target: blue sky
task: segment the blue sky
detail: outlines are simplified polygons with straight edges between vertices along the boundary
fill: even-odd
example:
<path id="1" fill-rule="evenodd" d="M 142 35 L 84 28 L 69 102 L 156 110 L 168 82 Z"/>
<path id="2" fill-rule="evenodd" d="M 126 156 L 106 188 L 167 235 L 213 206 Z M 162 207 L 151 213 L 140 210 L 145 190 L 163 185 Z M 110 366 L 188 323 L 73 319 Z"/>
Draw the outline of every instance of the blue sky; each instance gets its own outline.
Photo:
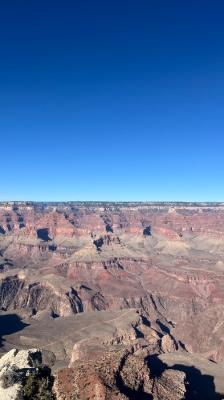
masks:
<path id="1" fill-rule="evenodd" d="M 0 200 L 171 200 L 224 201 L 224 171 L 223 160 L 224 138 L 224 44 L 224 5 L 222 1 L 112 0 L 90 1 L 13 0 L 0 3 L 0 115 L 1 177 Z"/>

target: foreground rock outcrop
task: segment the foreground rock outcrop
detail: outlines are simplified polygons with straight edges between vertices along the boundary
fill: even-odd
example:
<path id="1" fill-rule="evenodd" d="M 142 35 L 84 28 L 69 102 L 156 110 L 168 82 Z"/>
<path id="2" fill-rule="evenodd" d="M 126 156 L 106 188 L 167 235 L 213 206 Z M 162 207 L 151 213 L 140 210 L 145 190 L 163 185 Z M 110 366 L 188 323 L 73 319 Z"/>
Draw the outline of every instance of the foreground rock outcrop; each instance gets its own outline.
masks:
<path id="1" fill-rule="evenodd" d="M 136 353 L 132 347 L 115 346 L 110 350 L 105 350 L 104 354 L 99 354 L 90 360 L 80 360 L 75 362 L 70 369 L 63 369 L 56 374 L 54 389 L 58 400 L 71 400 L 75 398 L 84 400 L 91 399 L 113 400 L 114 399 L 160 399 L 166 400 L 170 399 L 177 400 L 183 399 L 186 391 L 185 384 L 185 373 L 173 370 L 165 371 L 160 377 L 156 377 L 151 374 L 150 368 L 150 364 L 139 349 Z"/>
<path id="2" fill-rule="evenodd" d="M 89 399 L 98 400 L 132 400 L 136 399 L 155 400 L 222 400 L 224 388 L 223 378 L 224 368 L 197 355 L 192 355 L 186 352 L 179 352 L 157 355 L 144 352 L 146 343 L 127 345 L 122 344 L 110 345 L 95 344 L 95 352 L 88 351 L 81 353 L 77 359 L 72 361 L 69 368 L 56 369 L 52 375 L 50 368 L 43 364 L 43 360 L 51 360 L 40 349 L 21 350 L 13 349 L 0 358 L 0 398 L 6 400 L 72 400 L 76 399 L 85 400 Z"/>
<path id="3" fill-rule="evenodd" d="M 42 366 L 42 355 L 41 351 L 37 349 L 22 350 L 13 349 L 0 358 L 0 399 L 9 400 L 23 400 L 34 399 L 32 400 L 44 399 L 53 400 L 54 396 L 52 392 L 52 388 L 53 380 L 49 368 Z"/>

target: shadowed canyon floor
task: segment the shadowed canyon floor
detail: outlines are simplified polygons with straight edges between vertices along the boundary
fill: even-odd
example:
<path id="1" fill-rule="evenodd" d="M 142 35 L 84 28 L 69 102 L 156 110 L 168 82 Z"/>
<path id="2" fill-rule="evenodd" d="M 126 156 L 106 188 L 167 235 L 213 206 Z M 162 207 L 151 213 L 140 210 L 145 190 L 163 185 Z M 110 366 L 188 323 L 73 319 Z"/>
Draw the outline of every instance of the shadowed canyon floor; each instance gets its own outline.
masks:
<path id="1" fill-rule="evenodd" d="M 54 392 L 57 399 L 133 399 L 221 399 L 224 388 L 222 381 L 224 353 L 224 204 L 218 203 L 24 203 L 0 203 L 0 337 L 2 354 L 14 348 L 21 349 L 40 348 L 47 365 L 51 367 L 55 377 Z"/>

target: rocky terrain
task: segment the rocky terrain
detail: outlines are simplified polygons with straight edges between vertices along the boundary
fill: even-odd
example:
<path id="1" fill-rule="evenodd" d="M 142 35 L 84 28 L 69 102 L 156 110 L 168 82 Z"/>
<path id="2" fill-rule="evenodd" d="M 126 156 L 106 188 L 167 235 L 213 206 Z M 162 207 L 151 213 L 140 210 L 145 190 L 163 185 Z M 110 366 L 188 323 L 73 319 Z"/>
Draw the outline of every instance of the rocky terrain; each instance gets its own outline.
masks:
<path id="1" fill-rule="evenodd" d="M 23 350 L 13 349 L 0 358 L 0 398 L 5 400 L 20 399 L 28 400 L 29 399 L 43 399 L 54 400 L 54 395 L 52 390 L 53 382 L 53 378 L 51 374 L 51 371 L 43 362 L 42 352 L 38 349 Z"/>
<path id="2" fill-rule="evenodd" d="M 224 388 L 222 381 L 224 354 L 224 203 L 50 203 L 10 202 L 0 204 L 0 352 L 4 355 L 16 348 L 22 351 L 38 348 L 55 378 L 51 395 L 60 400 L 77 399 L 221 399 Z"/>

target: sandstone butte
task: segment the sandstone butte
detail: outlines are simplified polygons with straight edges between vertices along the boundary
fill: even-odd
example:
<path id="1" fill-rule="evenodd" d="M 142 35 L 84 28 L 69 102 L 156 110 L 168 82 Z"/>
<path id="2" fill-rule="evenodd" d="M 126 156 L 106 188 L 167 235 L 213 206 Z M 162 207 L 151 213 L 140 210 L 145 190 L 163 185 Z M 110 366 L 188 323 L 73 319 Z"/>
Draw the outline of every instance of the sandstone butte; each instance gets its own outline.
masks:
<path id="1" fill-rule="evenodd" d="M 83 400 L 144 399 L 173 400 L 186 399 L 221 400 L 224 395 L 224 204 L 219 203 L 54 203 L 9 202 L 0 204 L 0 400 L 30 399 Z"/>

